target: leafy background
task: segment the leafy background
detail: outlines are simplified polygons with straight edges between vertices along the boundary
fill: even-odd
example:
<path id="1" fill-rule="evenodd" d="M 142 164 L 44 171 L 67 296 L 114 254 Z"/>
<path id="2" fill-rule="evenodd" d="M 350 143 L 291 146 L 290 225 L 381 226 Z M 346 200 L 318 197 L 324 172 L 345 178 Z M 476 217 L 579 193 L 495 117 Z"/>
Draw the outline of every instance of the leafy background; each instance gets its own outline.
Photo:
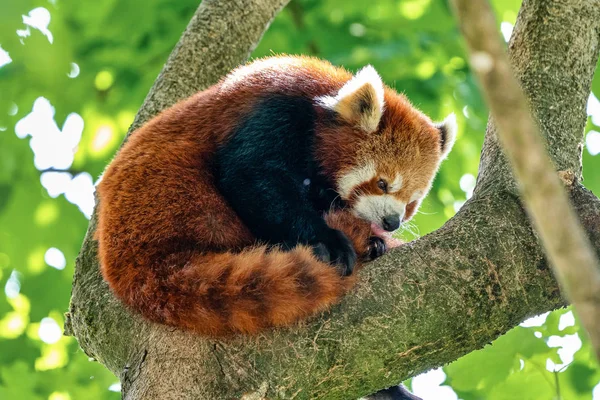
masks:
<path id="1" fill-rule="evenodd" d="M 69 0 L 5 0 L 0 3 L 0 287 L 5 290 L 0 296 L 0 399 L 118 399 L 119 381 L 99 364 L 87 358 L 73 338 L 62 336 L 63 314 L 68 306 L 74 264 L 93 205 L 93 185 L 120 143 L 139 106 L 197 6 L 197 0 L 103 0 L 92 2 Z M 437 120 L 454 111 L 458 115 L 460 134 L 454 150 L 443 166 L 428 200 L 405 235 L 409 238 L 435 230 L 456 212 L 473 188 L 488 112 L 466 63 L 464 48 L 445 0 L 380 0 L 368 3 L 356 0 L 295 0 L 275 19 L 253 57 L 279 53 L 313 54 L 354 70 L 368 63 L 373 64 L 387 83 L 406 94 L 417 106 Z M 453 363 L 406 382 L 424 399 L 585 399 L 600 398 L 600 369 L 574 315 L 567 308 L 525 322 L 480 351 L 473 352 Z M 600 103 L 593 95 L 589 100 L 584 157 L 585 185 L 600 194 L 600 141 Z M 494 0 L 499 29 L 508 38 L 520 5 L 519 0 Z M 593 90 L 600 97 L 600 79 L 597 75 Z"/>

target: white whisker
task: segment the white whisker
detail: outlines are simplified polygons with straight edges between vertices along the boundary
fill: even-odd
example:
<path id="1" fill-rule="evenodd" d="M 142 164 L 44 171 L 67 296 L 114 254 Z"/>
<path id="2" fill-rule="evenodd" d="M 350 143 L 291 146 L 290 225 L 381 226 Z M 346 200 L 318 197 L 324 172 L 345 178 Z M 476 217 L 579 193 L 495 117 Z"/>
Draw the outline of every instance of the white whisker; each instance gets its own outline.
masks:
<path id="1" fill-rule="evenodd" d="M 418 215 L 419 214 L 426 215 L 434 215 L 438 213 L 436 212 L 427 212 L 419 210 L 417 210 Z"/>

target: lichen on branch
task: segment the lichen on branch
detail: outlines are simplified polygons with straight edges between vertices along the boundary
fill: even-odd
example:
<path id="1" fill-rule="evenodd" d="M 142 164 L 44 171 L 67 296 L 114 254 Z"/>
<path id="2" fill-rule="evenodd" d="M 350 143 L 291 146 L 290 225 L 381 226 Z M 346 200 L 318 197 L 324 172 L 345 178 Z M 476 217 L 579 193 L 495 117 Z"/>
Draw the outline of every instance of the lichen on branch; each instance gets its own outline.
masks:
<path id="1" fill-rule="evenodd" d="M 481 83 L 482 89 L 498 129 L 497 134 L 516 177 L 523 201 L 545 248 L 556 276 L 566 296 L 573 305 L 589 335 L 598 357 L 600 357 L 600 267 L 595 252 L 580 223 L 569 200 L 567 192 L 545 149 L 545 144 L 530 110 L 528 102 L 512 70 L 498 31 L 494 15 L 488 2 L 484 0 L 452 0 L 460 26 L 469 48 L 471 64 Z M 572 0 L 564 3 L 583 11 L 582 0 Z M 563 171 L 561 177 L 567 175 L 569 171 Z M 593 47 L 598 48 L 598 40 Z M 574 179 L 575 173 L 570 171 Z"/>

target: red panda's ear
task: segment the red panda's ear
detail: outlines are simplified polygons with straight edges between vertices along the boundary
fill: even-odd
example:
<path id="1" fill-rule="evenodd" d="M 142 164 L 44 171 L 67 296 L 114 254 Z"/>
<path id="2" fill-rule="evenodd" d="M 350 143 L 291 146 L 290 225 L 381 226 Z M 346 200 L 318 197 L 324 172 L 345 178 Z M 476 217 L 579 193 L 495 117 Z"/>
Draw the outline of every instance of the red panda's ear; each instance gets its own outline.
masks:
<path id="1" fill-rule="evenodd" d="M 360 70 L 356 75 L 343 86 L 335 96 L 324 96 L 317 99 L 320 104 L 327 108 L 334 110 L 343 119 L 347 122 L 360 128 L 369 133 L 376 131 L 380 121 L 384 107 L 384 88 L 383 83 L 380 77 L 373 67 L 369 65 Z"/>
<path id="2" fill-rule="evenodd" d="M 436 127 L 439 129 L 440 135 L 440 142 L 442 154 L 442 158 L 445 158 L 453 147 L 455 141 L 457 130 L 457 123 L 455 114 L 451 113 L 442 122 L 436 123 Z"/>

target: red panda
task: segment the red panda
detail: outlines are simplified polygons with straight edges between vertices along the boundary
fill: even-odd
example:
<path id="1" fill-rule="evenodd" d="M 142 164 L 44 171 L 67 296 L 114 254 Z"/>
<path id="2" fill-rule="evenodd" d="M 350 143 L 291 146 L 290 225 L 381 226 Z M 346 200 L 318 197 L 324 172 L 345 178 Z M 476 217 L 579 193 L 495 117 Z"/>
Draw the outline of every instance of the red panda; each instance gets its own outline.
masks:
<path id="1" fill-rule="evenodd" d="M 377 257 L 387 249 L 383 231 L 393 231 L 415 214 L 441 163 L 453 145 L 457 125 L 453 116 L 437 124 L 412 106 L 406 98 L 385 86 L 376 71 L 369 65 L 354 75 L 325 61 L 307 57 L 286 56 L 261 59 L 233 71 L 219 83 L 167 109 L 133 133 L 106 170 L 97 188 L 99 199 L 97 236 L 102 275 L 116 296 L 147 319 L 205 335 L 222 336 L 237 333 L 252 334 L 271 327 L 286 326 L 325 309 L 341 298 L 355 280 L 352 270 L 364 260 Z"/>

